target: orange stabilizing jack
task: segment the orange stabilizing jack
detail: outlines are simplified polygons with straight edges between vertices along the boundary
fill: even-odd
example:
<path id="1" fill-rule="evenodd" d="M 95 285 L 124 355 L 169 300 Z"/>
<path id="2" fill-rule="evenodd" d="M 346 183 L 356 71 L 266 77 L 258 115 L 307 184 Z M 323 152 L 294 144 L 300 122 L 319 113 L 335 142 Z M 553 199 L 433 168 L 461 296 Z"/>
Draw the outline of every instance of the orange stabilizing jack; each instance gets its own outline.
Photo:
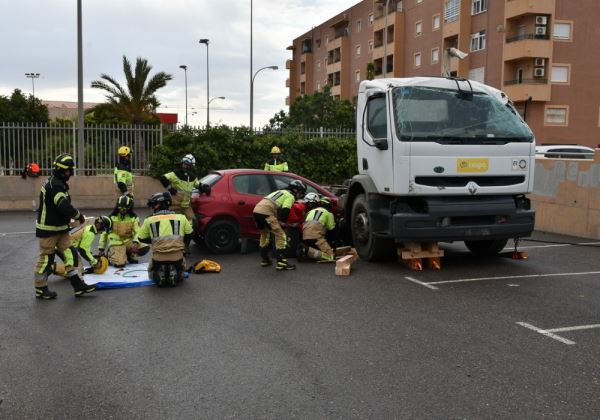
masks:
<path id="1" fill-rule="evenodd" d="M 528 258 L 528 253 L 523 251 L 518 251 L 518 245 L 520 241 L 520 239 L 515 237 L 514 242 L 514 249 L 512 253 L 512 259 L 519 260 L 527 260 Z"/>
<path id="2" fill-rule="evenodd" d="M 406 264 L 409 269 L 416 271 L 423 271 L 423 259 L 427 259 L 427 268 L 435 270 L 441 270 L 441 259 L 444 255 L 444 251 L 439 248 L 437 242 L 418 243 L 416 242 L 406 242 L 397 251 L 398 257 Z"/>

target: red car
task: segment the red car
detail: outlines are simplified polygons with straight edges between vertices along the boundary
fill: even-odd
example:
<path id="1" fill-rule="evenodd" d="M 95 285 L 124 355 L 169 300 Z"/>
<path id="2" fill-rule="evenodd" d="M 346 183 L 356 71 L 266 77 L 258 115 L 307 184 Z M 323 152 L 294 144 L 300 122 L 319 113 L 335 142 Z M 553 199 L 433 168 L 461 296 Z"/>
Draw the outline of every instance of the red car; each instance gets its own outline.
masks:
<path id="1" fill-rule="evenodd" d="M 301 180 L 307 187 L 307 192 L 315 192 L 321 195 L 325 195 L 332 200 L 334 214 L 337 213 L 338 200 L 335 195 L 313 182 L 293 173 L 285 172 L 274 172 L 251 169 L 230 169 L 213 171 L 201 179 L 201 183 L 210 185 L 211 191 L 209 195 L 201 195 L 192 197 L 192 207 L 195 213 L 198 226 L 198 235 L 195 242 L 203 240 L 209 250 L 214 253 L 230 253 L 237 249 L 241 238 L 258 238 L 260 233 L 253 220 L 253 210 L 256 204 L 265 196 L 274 191 L 285 188 L 293 179 Z"/>

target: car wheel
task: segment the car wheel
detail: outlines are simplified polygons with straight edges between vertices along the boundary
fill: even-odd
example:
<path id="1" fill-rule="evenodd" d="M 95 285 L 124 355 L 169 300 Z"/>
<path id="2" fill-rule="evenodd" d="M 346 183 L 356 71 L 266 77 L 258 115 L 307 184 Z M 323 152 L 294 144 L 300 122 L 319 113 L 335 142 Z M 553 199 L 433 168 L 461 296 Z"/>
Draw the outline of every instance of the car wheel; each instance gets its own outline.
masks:
<path id="1" fill-rule="evenodd" d="M 375 261 L 389 258 L 395 250 L 393 241 L 378 238 L 374 236 L 371 227 L 371 222 L 369 214 L 368 203 L 365 194 L 360 194 L 355 199 L 352 206 L 351 226 L 352 240 L 355 248 L 360 257 L 369 261 Z"/>
<path id="2" fill-rule="evenodd" d="M 470 251 L 472 253 L 478 256 L 492 256 L 496 255 L 505 248 L 505 247 L 509 239 L 498 239 L 494 240 L 481 240 L 465 241 L 465 245 Z"/>
<path id="3" fill-rule="evenodd" d="M 220 254 L 230 253 L 236 250 L 239 245 L 240 233 L 238 224 L 230 220 L 224 219 L 212 221 L 205 230 L 204 239 L 207 248 L 211 253 Z"/>

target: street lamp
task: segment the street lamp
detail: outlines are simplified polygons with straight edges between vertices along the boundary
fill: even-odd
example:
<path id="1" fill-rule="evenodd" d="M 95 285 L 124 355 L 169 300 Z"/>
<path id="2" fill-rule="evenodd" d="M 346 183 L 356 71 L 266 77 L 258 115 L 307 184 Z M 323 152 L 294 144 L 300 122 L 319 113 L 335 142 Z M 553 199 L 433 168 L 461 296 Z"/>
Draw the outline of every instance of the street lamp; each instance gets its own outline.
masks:
<path id="1" fill-rule="evenodd" d="M 253 130 L 253 101 L 254 85 L 254 81 L 258 73 L 263 70 L 268 69 L 277 70 L 279 66 L 266 66 L 256 71 L 251 79 L 250 94 L 250 129 Z"/>
<path id="2" fill-rule="evenodd" d="M 209 115 L 209 39 L 200 39 L 199 42 L 201 44 L 205 44 L 207 48 L 207 60 L 206 58 L 207 69 L 206 74 L 207 72 L 207 120 L 206 127 L 208 128 L 210 124 Z"/>
<path id="3" fill-rule="evenodd" d="M 215 97 L 211 98 L 208 102 L 207 109 L 210 105 L 210 103 L 216 99 L 223 99 L 221 100 L 227 99 L 223 96 L 218 96 L 220 97 Z"/>
<path id="4" fill-rule="evenodd" d="M 31 79 L 32 83 L 32 95 L 35 99 L 35 92 L 34 79 L 39 78 L 40 74 L 41 73 L 25 73 L 25 75 L 26 77 Z"/>
<path id="5" fill-rule="evenodd" d="M 185 78 L 185 125 L 187 128 L 188 122 L 188 104 L 187 85 L 187 66 L 185 65 L 180 65 L 179 67 L 184 70 Z"/>

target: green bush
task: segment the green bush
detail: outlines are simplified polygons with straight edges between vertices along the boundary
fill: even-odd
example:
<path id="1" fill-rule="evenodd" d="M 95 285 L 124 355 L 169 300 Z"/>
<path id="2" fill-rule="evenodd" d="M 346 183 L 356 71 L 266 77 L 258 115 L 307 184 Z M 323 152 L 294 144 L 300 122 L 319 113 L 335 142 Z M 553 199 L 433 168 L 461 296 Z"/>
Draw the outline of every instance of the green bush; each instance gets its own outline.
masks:
<path id="1" fill-rule="evenodd" d="M 262 169 L 269 156 L 271 147 L 275 145 L 281 148 L 283 155 L 288 163 L 290 171 L 322 184 L 336 184 L 356 174 L 356 144 L 354 138 L 325 137 L 305 138 L 303 133 L 290 132 L 284 135 L 278 134 L 253 134 L 247 128 L 230 128 L 225 125 L 200 131 L 192 130 L 183 130 L 165 135 L 163 145 L 154 148 L 151 163 L 151 175 L 157 177 L 173 169 L 184 154 L 191 153 L 196 157 L 197 174 L 202 176 L 212 170 L 238 168 L 253 168 Z"/>

